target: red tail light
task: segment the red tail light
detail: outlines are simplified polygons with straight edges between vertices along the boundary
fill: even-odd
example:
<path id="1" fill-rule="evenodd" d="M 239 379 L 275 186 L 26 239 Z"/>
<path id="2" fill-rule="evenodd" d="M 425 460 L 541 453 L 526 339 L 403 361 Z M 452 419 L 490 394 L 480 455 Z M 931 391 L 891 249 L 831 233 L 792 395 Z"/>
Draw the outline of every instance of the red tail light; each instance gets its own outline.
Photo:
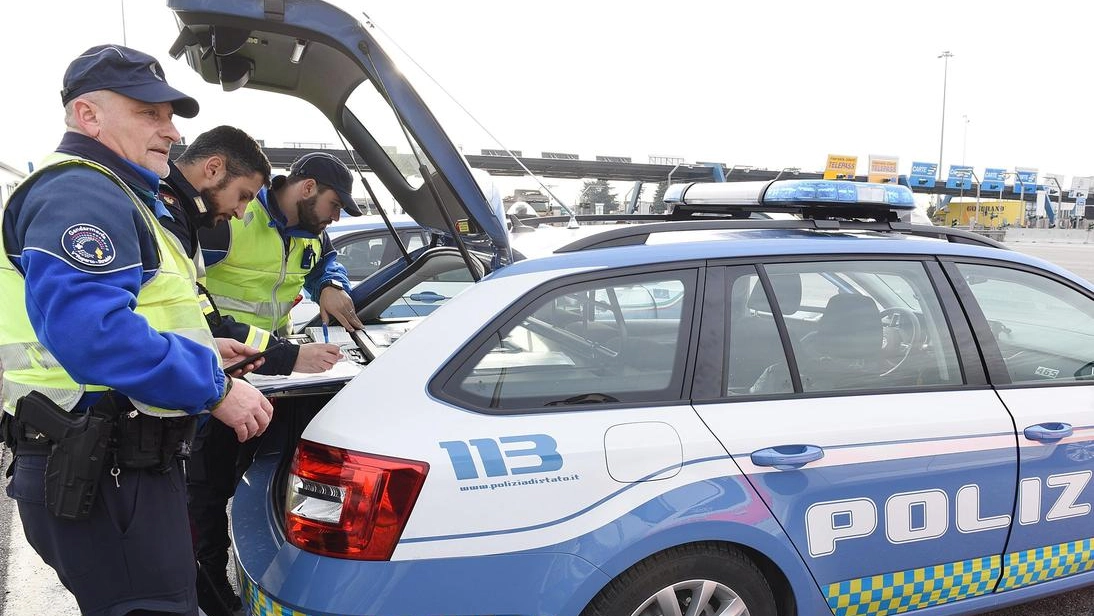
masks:
<path id="1" fill-rule="evenodd" d="M 292 303 L 292 307 L 294 307 L 298 304 L 303 300 L 303 295 L 301 294 L 297 294 Z"/>
<path id="2" fill-rule="evenodd" d="M 393 552 L 428 473 L 428 463 L 367 454 L 323 445 L 307 441 L 300 441 L 292 465 L 285 505 L 287 537 L 290 543 L 302 549 L 329 556 L 362 560 L 388 560 Z"/>

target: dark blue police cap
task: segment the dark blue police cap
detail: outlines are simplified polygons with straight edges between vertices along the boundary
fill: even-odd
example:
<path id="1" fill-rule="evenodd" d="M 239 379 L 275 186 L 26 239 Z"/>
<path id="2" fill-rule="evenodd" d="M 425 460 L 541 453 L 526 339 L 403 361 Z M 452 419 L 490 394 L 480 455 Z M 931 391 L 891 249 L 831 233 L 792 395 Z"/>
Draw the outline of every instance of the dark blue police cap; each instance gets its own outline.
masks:
<path id="1" fill-rule="evenodd" d="M 90 48 L 70 63 L 64 77 L 61 95 L 64 105 L 80 95 L 99 90 L 109 90 L 136 100 L 148 103 L 171 102 L 175 114 L 188 118 L 195 117 L 200 109 L 197 101 L 168 85 L 161 65 L 154 57 L 133 49 L 118 45 L 101 45 Z"/>
<path id="2" fill-rule="evenodd" d="M 310 178 L 335 190 L 342 204 L 342 209 L 352 216 L 359 216 L 363 213 L 352 197 L 352 176 L 348 168 L 337 158 L 330 153 L 314 152 L 305 155 L 296 160 L 290 167 L 289 176 L 301 176 Z"/>

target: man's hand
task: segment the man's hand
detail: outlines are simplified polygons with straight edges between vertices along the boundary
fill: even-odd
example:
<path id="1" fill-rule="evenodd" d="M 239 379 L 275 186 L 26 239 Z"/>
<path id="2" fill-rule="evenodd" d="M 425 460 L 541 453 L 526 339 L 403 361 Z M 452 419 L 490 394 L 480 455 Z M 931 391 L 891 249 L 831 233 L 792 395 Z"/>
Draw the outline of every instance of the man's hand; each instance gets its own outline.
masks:
<path id="1" fill-rule="evenodd" d="M 338 345 L 322 343 L 310 343 L 300 346 L 298 356 L 293 368 L 294 371 L 304 373 L 315 373 L 327 371 L 341 358 L 341 352 Z"/>
<path id="2" fill-rule="evenodd" d="M 228 338 L 214 338 L 224 366 L 231 366 L 253 355 L 260 353 L 258 349 L 244 344 L 236 340 Z M 260 358 L 242 368 L 232 372 L 229 376 L 238 377 L 253 371 L 265 363 L 265 358 Z"/>
<path id="3" fill-rule="evenodd" d="M 346 291 L 330 286 L 322 288 L 319 300 L 320 314 L 323 323 L 329 323 L 331 317 L 348 330 L 363 329 L 363 325 L 357 316 L 353 301 Z"/>
<path id="4" fill-rule="evenodd" d="M 239 442 L 243 442 L 251 438 L 261 435 L 265 430 L 271 421 L 273 412 L 272 404 L 256 389 L 245 380 L 239 379 L 232 382 L 231 389 L 227 395 L 211 413 L 214 417 L 235 431 Z"/>

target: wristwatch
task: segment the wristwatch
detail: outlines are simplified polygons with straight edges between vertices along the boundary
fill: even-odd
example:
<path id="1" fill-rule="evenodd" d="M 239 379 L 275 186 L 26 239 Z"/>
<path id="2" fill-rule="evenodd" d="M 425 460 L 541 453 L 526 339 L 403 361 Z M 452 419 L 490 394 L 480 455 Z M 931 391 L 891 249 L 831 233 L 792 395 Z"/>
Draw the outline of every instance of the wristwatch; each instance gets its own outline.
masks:
<path id="1" fill-rule="evenodd" d="M 337 280 L 328 280 L 321 284 L 320 290 L 328 287 L 332 287 L 338 290 L 342 291 L 346 290 L 342 282 Z"/>

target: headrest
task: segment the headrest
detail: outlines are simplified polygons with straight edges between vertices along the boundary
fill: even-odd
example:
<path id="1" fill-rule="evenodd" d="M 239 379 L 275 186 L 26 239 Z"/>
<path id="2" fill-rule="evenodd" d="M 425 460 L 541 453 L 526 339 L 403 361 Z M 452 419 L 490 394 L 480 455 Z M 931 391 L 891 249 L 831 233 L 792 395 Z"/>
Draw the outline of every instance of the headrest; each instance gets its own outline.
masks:
<path id="1" fill-rule="evenodd" d="M 795 273 L 777 273 L 768 275 L 780 310 L 783 315 L 792 315 L 800 309 L 802 290 L 800 274 Z M 749 297 L 748 307 L 753 310 L 769 312 L 771 309 L 764 293 L 762 285 L 756 284 Z"/>
<path id="2" fill-rule="evenodd" d="M 874 358 L 881 352 L 882 334 L 880 314 L 875 302 L 870 297 L 854 294 L 837 294 L 830 298 L 817 326 L 817 343 L 826 354 L 836 357 L 847 358 Z"/>

